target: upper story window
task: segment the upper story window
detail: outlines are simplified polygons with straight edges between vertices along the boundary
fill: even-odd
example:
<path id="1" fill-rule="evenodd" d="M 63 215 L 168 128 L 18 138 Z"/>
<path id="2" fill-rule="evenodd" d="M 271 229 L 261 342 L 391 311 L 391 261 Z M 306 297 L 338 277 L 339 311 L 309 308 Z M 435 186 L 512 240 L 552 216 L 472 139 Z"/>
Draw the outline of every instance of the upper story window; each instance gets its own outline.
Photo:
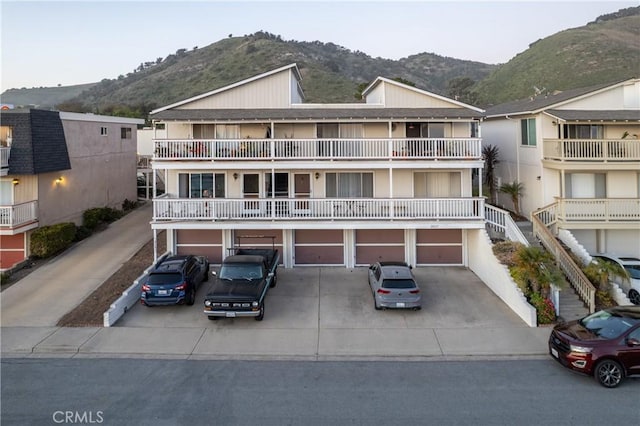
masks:
<path id="1" fill-rule="evenodd" d="M 219 124 L 215 126 L 215 139 L 240 139 L 240 129 L 239 125 L 227 125 Z"/>
<path id="2" fill-rule="evenodd" d="M 373 173 L 368 172 L 362 173 L 326 173 L 326 198 L 373 198 Z"/>
<path id="3" fill-rule="evenodd" d="M 478 138 L 479 136 L 479 123 L 477 122 L 471 122 L 470 125 L 470 137 L 473 138 Z"/>
<path id="4" fill-rule="evenodd" d="M 536 137 L 536 121 L 534 117 L 529 119 L 523 119 L 519 122 L 521 122 L 521 145 L 526 146 L 537 146 Z"/>
<path id="5" fill-rule="evenodd" d="M 216 126 L 213 124 L 193 124 L 193 139 L 214 139 L 216 136 Z"/>
<path id="6" fill-rule="evenodd" d="M 577 124 L 568 124 L 564 126 L 564 133 L 567 139 L 604 139 L 604 125 Z"/>
<path id="7" fill-rule="evenodd" d="M 184 198 L 225 198 L 225 175 L 222 173 L 212 174 L 214 173 L 179 173 L 179 197 Z"/>
<path id="8" fill-rule="evenodd" d="M 130 128 L 121 127 L 121 139 L 131 139 L 132 137 L 132 129 Z"/>
<path id="9" fill-rule="evenodd" d="M 102 126 L 101 128 L 100 126 L 100 135 L 105 136 L 107 136 L 108 132 L 108 131 L 107 127 Z"/>
<path id="10" fill-rule="evenodd" d="M 13 128 L 10 126 L 0 126 L 0 146 L 5 147 L 10 147 L 12 143 L 13 135 Z"/>
<path id="11" fill-rule="evenodd" d="M 154 127 L 157 130 L 165 130 L 165 123 L 156 123 Z"/>
<path id="12" fill-rule="evenodd" d="M 363 130 L 363 125 L 360 123 L 318 123 L 316 129 L 317 137 L 322 139 L 333 138 L 346 138 L 350 139 L 357 138 L 362 138 L 364 133 Z"/>

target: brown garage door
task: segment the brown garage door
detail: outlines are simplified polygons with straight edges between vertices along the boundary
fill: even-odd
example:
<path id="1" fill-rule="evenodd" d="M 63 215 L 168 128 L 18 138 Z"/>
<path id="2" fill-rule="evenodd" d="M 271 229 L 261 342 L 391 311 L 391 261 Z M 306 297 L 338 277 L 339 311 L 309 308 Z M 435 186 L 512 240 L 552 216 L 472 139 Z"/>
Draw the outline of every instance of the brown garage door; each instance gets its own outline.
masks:
<path id="1" fill-rule="evenodd" d="M 422 265 L 437 264 L 462 264 L 463 260 L 462 230 L 456 229 L 423 229 L 417 231 L 416 237 L 417 239 L 417 263 Z"/>
<path id="2" fill-rule="evenodd" d="M 282 230 L 270 229 L 265 230 L 234 230 L 233 234 L 234 236 L 234 244 L 240 244 L 241 247 L 260 248 L 270 248 L 274 247 L 279 250 L 280 256 L 280 264 L 284 262 L 283 255 L 283 239 Z"/>
<path id="3" fill-rule="evenodd" d="M 366 265 L 374 263 L 377 261 L 405 261 L 404 230 L 400 229 L 388 230 L 382 230 L 376 229 L 374 230 L 356 230 L 356 265 Z"/>
<path id="4" fill-rule="evenodd" d="M 182 254 L 203 255 L 207 257 L 210 263 L 217 264 L 221 263 L 223 258 L 222 241 L 222 231 L 218 230 L 183 230 L 176 230 L 177 248 L 177 254 Z"/>
<path id="5" fill-rule="evenodd" d="M 294 246 L 295 254 L 294 263 L 297 265 L 344 265 L 344 243 L 342 230 L 296 230 L 294 233 Z"/>

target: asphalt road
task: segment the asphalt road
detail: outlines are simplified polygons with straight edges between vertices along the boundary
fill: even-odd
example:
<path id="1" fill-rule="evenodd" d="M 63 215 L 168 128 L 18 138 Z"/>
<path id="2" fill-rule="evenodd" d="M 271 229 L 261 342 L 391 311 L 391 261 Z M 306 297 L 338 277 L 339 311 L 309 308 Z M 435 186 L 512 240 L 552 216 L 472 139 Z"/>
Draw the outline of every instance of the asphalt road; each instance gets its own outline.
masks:
<path id="1" fill-rule="evenodd" d="M 111 425 L 333 425 L 571 425 L 638 424 L 640 420 L 640 379 L 630 379 L 616 389 L 604 389 L 592 379 L 566 371 L 550 359 L 530 360 L 448 362 L 280 362 L 155 360 L 134 359 L 19 359 L 2 359 L 1 369 L 2 425 L 98 424 Z"/>

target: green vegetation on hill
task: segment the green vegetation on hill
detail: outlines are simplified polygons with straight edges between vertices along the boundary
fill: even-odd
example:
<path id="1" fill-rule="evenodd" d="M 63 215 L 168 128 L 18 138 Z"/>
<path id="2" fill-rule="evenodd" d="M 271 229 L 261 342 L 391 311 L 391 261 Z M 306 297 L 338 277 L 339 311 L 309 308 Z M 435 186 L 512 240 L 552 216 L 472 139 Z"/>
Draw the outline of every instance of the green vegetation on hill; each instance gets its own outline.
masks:
<path id="1" fill-rule="evenodd" d="M 54 107 L 56 105 L 78 96 L 84 91 L 94 86 L 97 83 L 89 83 L 78 85 L 68 86 L 48 87 L 30 88 L 10 89 L 4 92 L 0 97 L 2 103 L 12 104 L 17 107 L 26 106 L 31 106 L 46 109 Z"/>

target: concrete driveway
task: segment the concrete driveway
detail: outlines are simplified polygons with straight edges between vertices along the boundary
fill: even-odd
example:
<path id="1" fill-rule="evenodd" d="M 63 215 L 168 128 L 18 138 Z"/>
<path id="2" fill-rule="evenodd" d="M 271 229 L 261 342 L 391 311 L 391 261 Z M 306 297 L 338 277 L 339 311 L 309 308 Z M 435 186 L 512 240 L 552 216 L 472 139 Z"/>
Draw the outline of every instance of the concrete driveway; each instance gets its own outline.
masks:
<path id="1" fill-rule="evenodd" d="M 124 315 L 116 325 L 124 327 L 200 327 L 225 329 L 399 329 L 526 327 L 525 323 L 515 314 L 470 271 L 462 267 L 418 267 L 413 270 L 422 291 L 424 307 L 419 311 L 392 310 L 376 311 L 373 304 L 373 298 L 367 282 L 367 268 L 350 269 L 323 267 L 300 267 L 293 269 L 279 269 L 277 286 L 269 290 L 266 301 L 265 318 L 261 323 L 250 318 L 221 319 L 217 321 L 209 321 L 203 311 L 204 297 L 214 278 L 199 288 L 195 305 L 148 307 L 137 305 Z"/>

